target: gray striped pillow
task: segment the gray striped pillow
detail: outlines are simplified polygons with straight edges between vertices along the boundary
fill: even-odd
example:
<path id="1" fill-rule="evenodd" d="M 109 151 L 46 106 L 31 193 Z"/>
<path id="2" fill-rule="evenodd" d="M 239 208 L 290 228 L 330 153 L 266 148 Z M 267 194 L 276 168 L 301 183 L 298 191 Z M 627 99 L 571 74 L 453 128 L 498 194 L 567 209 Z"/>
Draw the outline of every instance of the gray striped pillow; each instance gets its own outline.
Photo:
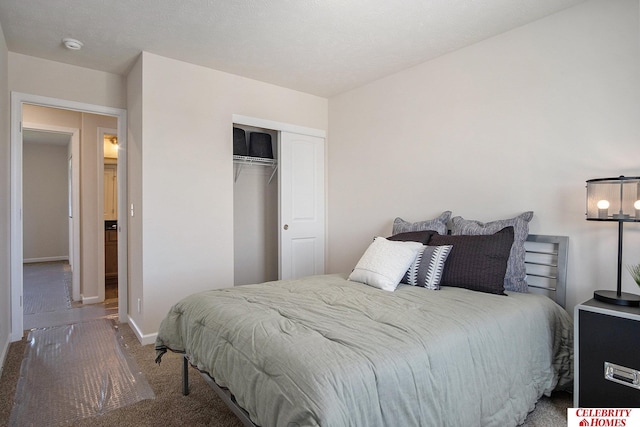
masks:
<path id="1" fill-rule="evenodd" d="M 434 290 L 440 289 L 439 285 L 446 260 L 451 250 L 452 245 L 443 245 L 441 246 L 426 246 L 420 251 L 403 278 L 401 282 L 415 286 L 419 286 Z"/>

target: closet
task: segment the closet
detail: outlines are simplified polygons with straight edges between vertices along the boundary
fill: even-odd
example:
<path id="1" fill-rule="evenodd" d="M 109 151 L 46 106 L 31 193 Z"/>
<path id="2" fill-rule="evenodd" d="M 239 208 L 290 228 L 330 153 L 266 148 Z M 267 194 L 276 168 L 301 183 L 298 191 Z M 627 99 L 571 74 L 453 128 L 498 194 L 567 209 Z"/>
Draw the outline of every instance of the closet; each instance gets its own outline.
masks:
<path id="1" fill-rule="evenodd" d="M 234 124 L 236 144 L 238 137 L 238 129 L 244 132 L 247 147 L 252 133 L 269 135 L 271 139 L 273 159 L 263 158 L 234 153 L 234 269 L 235 285 L 251 284 L 278 279 L 278 194 L 277 151 L 278 131 Z"/>
<path id="2" fill-rule="evenodd" d="M 324 273 L 325 228 L 324 185 L 324 146 L 325 136 L 323 131 L 235 115 L 233 125 L 236 135 L 234 143 L 234 261 L 235 285 L 258 283 L 271 280 L 285 279 Z M 247 152 L 240 153 L 237 140 L 240 131 L 244 132 L 247 144 Z M 252 149 L 253 140 L 261 145 L 260 150 Z M 265 150 L 264 141 L 270 139 L 271 146 Z"/>

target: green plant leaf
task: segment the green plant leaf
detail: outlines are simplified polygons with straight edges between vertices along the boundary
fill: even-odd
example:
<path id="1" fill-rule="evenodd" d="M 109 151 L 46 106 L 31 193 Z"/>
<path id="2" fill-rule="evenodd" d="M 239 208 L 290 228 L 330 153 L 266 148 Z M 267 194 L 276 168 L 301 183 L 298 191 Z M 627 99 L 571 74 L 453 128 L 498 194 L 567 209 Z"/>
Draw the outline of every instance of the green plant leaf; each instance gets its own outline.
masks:
<path id="1" fill-rule="evenodd" d="M 640 286 L 640 264 L 635 264 L 637 265 L 626 266 L 629 271 L 632 277 L 638 286 Z"/>

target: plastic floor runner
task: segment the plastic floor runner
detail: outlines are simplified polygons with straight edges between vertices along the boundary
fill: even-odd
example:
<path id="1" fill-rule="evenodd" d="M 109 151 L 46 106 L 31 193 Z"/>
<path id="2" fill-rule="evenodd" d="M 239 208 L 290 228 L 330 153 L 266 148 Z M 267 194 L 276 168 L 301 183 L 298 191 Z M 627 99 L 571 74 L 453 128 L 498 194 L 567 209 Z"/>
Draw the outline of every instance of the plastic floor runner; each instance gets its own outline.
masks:
<path id="1" fill-rule="evenodd" d="M 71 300 L 68 290 L 71 279 L 71 270 L 68 264 L 60 262 L 25 264 L 24 269 L 24 286 L 23 313 L 26 315 L 30 314 L 66 310 L 71 308 Z"/>
<path id="2" fill-rule="evenodd" d="M 155 398 L 153 391 L 122 343 L 122 339 L 113 321 L 109 319 L 100 319 L 80 323 L 32 330 L 28 337 L 28 344 L 22 364 L 10 421 L 10 426 L 43 425 L 62 425 L 78 419 L 94 416 L 147 399 Z"/>

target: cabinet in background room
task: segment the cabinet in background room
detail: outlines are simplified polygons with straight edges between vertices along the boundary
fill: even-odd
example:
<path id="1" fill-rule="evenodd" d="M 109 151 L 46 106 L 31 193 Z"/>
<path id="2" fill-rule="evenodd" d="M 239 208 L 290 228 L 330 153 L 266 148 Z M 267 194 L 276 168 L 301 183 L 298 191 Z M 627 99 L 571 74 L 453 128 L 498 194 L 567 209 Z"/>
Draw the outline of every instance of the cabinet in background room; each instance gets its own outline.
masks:
<path id="1" fill-rule="evenodd" d="M 117 220 L 117 164 L 104 164 L 104 220 Z"/>
<path id="2" fill-rule="evenodd" d="M 118 274 L 118 239 L 117 230 L 105 230 L 105 285 L 117 284 Z"/>

